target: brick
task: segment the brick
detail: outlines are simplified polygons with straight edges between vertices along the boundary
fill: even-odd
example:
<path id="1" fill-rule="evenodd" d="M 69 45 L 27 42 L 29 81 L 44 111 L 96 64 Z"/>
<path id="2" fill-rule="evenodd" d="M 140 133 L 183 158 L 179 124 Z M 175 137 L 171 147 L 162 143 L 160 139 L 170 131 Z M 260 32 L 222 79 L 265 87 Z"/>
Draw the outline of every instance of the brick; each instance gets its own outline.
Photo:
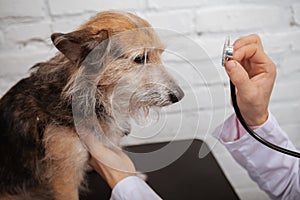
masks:
<path id="1" fill-rule="evenodd" d="M 238 4 L 230 6 L 206 7 L 198 10 L 196 23 L 198 32 L 223 32 L 228 31 L 232 32 L 237 31 L 245 31 L 261 29 L 266 30 L 264 29 L 274 28 L 278 29 L 279 28 L 283 29 L 289 26 L 289 14 L 284 8 L 268 5 L 258 5 L 246 4 L 239 5 Z"/>
<path id="2" fill-rule="evenodd" d="M 300 50 L 300 30 L 294 30 L 290 31 L 284 30 L 286 31 L 274 32 L 262 32 L 258 34 L 261 38 L 265 51 L 269 54 L 278 54 L 285 55 L 287 50 L 291 48 L 294 50 Z M 208 56 L 213 59 L 221 59 L 221 55 L 226 35 L 225 34 L 219 35 L 210 34 L 206 34 L 194 40 L 207 52 Z M 231 44 L 237 39 L 244 36 L 252 33 L 243 34 L 239 33 L 234 33 L 232 34 L 228 34 L 231 38 Z M 220 64 L 219 60 L 216 64 Z"/>
<path id="3" fill-rule="evenodd" d="M 300 92 L 298 92 L 300 87 L 300 81 L 299 79 L 297 80 L 281 79 L 280 81 L 278 80 L 275 85 L 274 88 L 272 96 L 272 101 L 277 102 L 281 102 L 289 100 L 296 100 L 300 99 Z"/>
<path id="4" fill-rule="evenodd" d="M 298 63 L 300 63 L 300 56 L 299 58 L 300 51 L 295 51 L 297 52 L 291 52 L 287 54 L 285 54 L 283 58 L 281 63 L 279 63 L 280 70 L 280 74 L 284 80 L 285 79 L 288 77 L 290 78 L 290 77 L 294 76 L 298 74 L 298 75 L 300 74 L 299 65 Z M 298 78 L 299 80 L 299 75 Z M 291 79 L 287 79 L 289 80 Z"/>
<path id="5" fill-rule="evenodd" d="M 157 8 L 155 9 L 164 8 L 176 8 L 189 7 L 193 7 L 201 5 L 205 4 L 204 3 L 203 1 L 195 0 L 184 0 L 186 1 L 178 0 L 163 0 L 165 1 L 157 0 L 152 0 L 150 1 L 149 2 L 149 6 L 152 8 Z"/>
<path id="6" fill-rule="evenodd" d="M 155 12 L 147 13 L 143 15 L 145 19 L 149 21 L 149 22 L 153 27 L 157 28 L 168 29 L 179 32 L 180 33 L 189 33 L 193 32 L 194 28 L 193 19 L 193 14 L 191 11 L 187 10 L 179 10 L 181 11 Z"/>
<path id="7" fill-rule="evenodd" d="M 46 22 L 39 22 L 41 23 L 24 24 L 11 26 L 7 28 L 4 32 L 5 36 L 5 41 L 13 43 L 27 42 L 31 40 L 41 41 L 45 41 L 49 40 L 50 42 L 50 36 L 52 32 L 50 25 L 50 23 Z"/>
<path id="8" fill-rule="evenodd" d="M 84 19 L 79 19 L 75 18 L 70 20 L 71 19 L 58 20 L 53 22 L 52 25 L 53 32 L 60 32 L 65 33 L 73 31 L 80 26 L 80 24 L 84 23 L 88 18 Z"/>
<path id="9" fill-rule="evenodd" d="M 196 40 L 192 39 L 181 33 L 176 32 L 172 30 L 170 30 L 163 29 L 157 31 L 163 44 L 165 45 L 166 49 L 163 55 L 163 58 L 167 61 L 182 61 L 186 60 L 188 62 L 195 61 L 199 61 L 209 59 L 207 53 L 201 44 L 199 44 Z"/>
<path id="10" fill-rule="evenodd" d="M 227 83 L 227 75 L 224 69 L 224 68 L 215 65 L 212 61 L 208 60 L 205 60 L 201 61 L 194 61 L 190 63 L 182 62 L 170 63 L 172 62 L 166 62 L 166 66 L 168 70 L 176 80 L 178 80 L 182 85 L 187 86 L 191 85 L 192 86 L 211 84 L 220 84 Z"/>
<path id="11" fill-rule="evenodd" d="M 293 30 L 291 31 L 285 31 L 272 33 L 272 32 L 265 33 L 259 34 L 261 37 L 264 48 L 267 53 L 278 53 L 282 54 L 287 52 L 287 49 L 300 50 L 300 30 Z"/>
<path id="12" fill-rule="evenodd" d="M 54 17 L 54 19 L 51 25 L 54 32 L 69 32 L 73 31 L 79 27 L 79 26 L 87 21 L 96 14 L 94 13 L 87 13 L 83 14 L 77 15 L 65 17 Z"/>
<path id="13" fill-rule="evenodd" d="M 25 75 L 27 74 L 23 74 L 15 73 L 14 74 L 6 75 L 7 76 L 2 76 L 2 74 L 0 74 L 0 98 L 14 85 L 21 79 L 27 76 Z"/>
<path id="14" fill-rule="evenodd" d="M 149 7 L 153 9 L 162 9 L 169 8 L 171 9 L 188 8 L 203 7 L 213 5 L 226 5 L 239 2 L 239 0 L 225 0 L 227 1 L 221 0 L 208 1 L 204 0 L 201 1 L 197 0 L 184 0 L 186 1 L 178 0 L 162 0 L 164 1 L 156 0 L 150 0 L 149 3 Z"/>
<path id="15" fill-rule="evenodd" d="M 209 57 L 213 58 L 220 57 L 221 53 L 222 55 L 222 50 L 224 43 L 224 37 L 217 37 L 219 38 L 213 37 L 205 37 L 207 38 L 200 37 L 197 42 L 201 45 L 201 46 L 207 53 Z"/>
<path id="16" fill-rule="evenodd" d="M 211 37 L 202 37 L 198 38 L 194 37 L 189 37 L 186 35 L 180 33 L 167 30 L 163 33 L 160 29 L 158 32 L 162 41 L 166 47 L 166 51 L 164 52 L 163 56 L 166 61 L 181 61 L 185 60 L 188 62 L 196 61 L 194 62 L 200 61 L 217 59 L 221 60 L 222 49 L 224 44 L 225 36 Z M 220 63 L 218 60 L 218 66 Z"/>
<path id="17" fill-rule="evenodd" d="M 206 34 L 193 40 L 200 46 L 191 51 L 187 46 L 194 45 L 188 43 L 185 41 L 181 42 L 181 44 L 178 44 L 178 48 L 184 46 L 186 47 L 180 51 L 185 51 L 188 55 L 188 57 L 198 60 L 207 59 L 217 60 L 216 65 L 220 65 L 222 50 L 224 43 L 226 35 L 224 34 L 220 35 L 220 34 L 216 35 L 212 34 Z M 287 49 L 300 50 L 300 30 L 294 30 L 290 31 L 271 32 L 261 33 L 257 33 L 261 38 L 265 51 L 269 54 L 277 54 L 286 55 Z M 250 34 L 250 33 L 245 34 L 237 33 L 229 34 L 231 38 L 231 44 L 237 39 L 243 36 Z M 165 59 L 170 60 L 180 60 L 174 57 L 176 56 L 170 57 L 170 56 Z M 186 52 L 185 49 L 189 49 Z"/>
<path id="18" fill-rule="evenodd" d="M 222 51 L 222 47 L 223 49 L 225 39 L 225 35 L 221 35 L 223 36 L 203 36 L 199 37 L 196 41 L 207 54 L 210 58 L 217 58 L 221 59 Z M 220 63 L 221 62 L 217 63 L 220 64 Z"/>
<path id="19" fill-rule="evenodd" d="M 58 32 L 65 33 L 70 32 L 76 29 L 81 24 L 80 22 L 68 21 L 61 21 L 57 22 L 54 22 L 52 26 L 53 30 L 53 32 Z"/>
<path id="20" fill-rule="evenodd" d="M 0 33 L 0 49 L 1 47 L 4 43 L 4 36 L 1 30 Z"/>
<path id="21" fill-rule="evenodd" d="M 270 105 L 270 110 L 274 115 L 278 121 L 280 125 L 299 124 L 300 122 L 299 114 L 297 113 L 300 113 L 300 109 L 299 102 L 298 100 L 294 101 L 290 101 L 286 102 L 287 101 L 275 103 Z"/>
<path id="22" fill-rule="evenodd" d="M 93 0 L 87 1 L 89 2 L 78 0 L 72 0 L 74 1 L 66 0 L 61 0 L 59 1 L 49 1 L 49 5 L 51 14 L 55 15 L 76 14 L 86 12 L 94 11 L 96 12 L 104 10 L 113 9 L 129 10 L 136 9 L 140 9 L 144 7 L 145 5 L 145 1 L 143 0 L 133 0 L 111 1 L 107 0 L 105 1 Z"/>
<path id="23" fill-rule="evenodd" d="M 21 74 L 23 75 L 27 73 L 30 68 L 31 67 L 36 63 L 45 61 L 50 58 L 53 54 L 48 50 L 50 49 L 42 49 L 37 47 L 31 46 L 29 46 L 29 47 L 21 49 L 12 49 L 9 51 L 4 52 L 5 50 L 1 52 L 0 53 L 0 64 L 1 62 L 0 70 L 0 74 L 3 75 Z"/>
<path id="24" fill-rule="evenodd" d="M 15 17 L 43 17 L 45 8 L 44 1 L 40 0 L 25 0 L 27 1 L 19 0 L 0 0 L 0 18 Z"/>
<path id="25" fill-rule="evenodd" d="M 223 88 L 225 87 L 222 85 L 202 86 L 188 87 L 190 88 L 183 87 L 180 85 L 182 88 L 185 94 L 184 98 L 179 102 L 171 106 L 165 108 L 165 112 L 168 113 L 172 113 L 189 112 L 197 110 L 209 110 L 213 108 L 224 108 L 225 106 L 229 106 L 229 97 L 226 96 L 228 92 L 228 87 Z M 179 81 L 181 80 L 177 80 L 177 82 Z"/>
<path id="26" fill-rule="evenodd" d="M 295 21 L 299 26 L 300 24 L 300 3 L 297 3 L 292 6 L 294 14 L 294 16 L 293 16 Z"/>

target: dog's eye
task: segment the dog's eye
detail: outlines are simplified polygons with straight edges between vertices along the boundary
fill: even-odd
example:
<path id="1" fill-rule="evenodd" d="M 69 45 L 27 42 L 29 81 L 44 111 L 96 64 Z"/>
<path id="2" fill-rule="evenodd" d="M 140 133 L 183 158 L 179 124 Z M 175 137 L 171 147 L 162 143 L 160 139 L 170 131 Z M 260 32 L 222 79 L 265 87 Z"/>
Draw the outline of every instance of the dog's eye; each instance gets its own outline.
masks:
<path id="1" fill-rule="evenodd" d="M 140 64 L 144 64 L 145 62 L 146 60 L 147 62 L 147 57 L 144 55 L 139 55 L 141 56 L 137 56 L 134 60 L 135 63 Z"/>

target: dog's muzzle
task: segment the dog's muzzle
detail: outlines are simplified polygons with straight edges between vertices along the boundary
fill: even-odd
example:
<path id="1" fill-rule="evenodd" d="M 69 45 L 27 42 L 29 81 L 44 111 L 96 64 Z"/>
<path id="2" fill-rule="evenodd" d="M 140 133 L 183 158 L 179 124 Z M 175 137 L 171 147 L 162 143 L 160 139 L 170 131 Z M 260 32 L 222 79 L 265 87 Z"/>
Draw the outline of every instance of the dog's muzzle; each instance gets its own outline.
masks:
<path id="1" fill-rule="evenodd" d="M 170 92 L 169 95 L 169 100 L 173 103 L 175 103 L 179 101 L 184 97 L 184 93 L 180 87 L 177 87 L 175 90 Z"/>

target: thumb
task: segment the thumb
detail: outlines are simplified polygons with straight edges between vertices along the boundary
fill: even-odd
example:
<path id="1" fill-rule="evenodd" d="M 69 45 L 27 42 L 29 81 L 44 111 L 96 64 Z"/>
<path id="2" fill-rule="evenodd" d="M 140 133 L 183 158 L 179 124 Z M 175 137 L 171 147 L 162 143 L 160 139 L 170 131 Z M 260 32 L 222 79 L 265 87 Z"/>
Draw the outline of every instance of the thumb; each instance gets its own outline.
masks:
<path id="1" fill-rule="evenodd" d="M 245 70 L 241 64 L 236 61 L 232 60 L 231 60 L 225 63 L 225 65 L 226 71 L 230 79 L 235 86 L 239 91 L 242 91 L 247 92 L 251 87 L 251 82 L 248 75 L 247 71 Z"/>

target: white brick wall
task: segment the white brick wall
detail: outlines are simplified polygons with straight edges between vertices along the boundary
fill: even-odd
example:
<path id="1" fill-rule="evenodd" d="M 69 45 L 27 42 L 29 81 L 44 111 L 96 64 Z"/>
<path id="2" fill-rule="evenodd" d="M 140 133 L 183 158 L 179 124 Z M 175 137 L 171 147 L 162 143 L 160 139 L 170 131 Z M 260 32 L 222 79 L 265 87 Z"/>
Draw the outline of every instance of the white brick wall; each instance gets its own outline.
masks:
<path id="1" fill-rule="evenodd" d="M 261 30 L 277 28 L 284 29 L 289 26 L 289 14 L 286 9 L 278 6 L 268 5 L 246 4 L 235 4 L 237 5 L 225 6 L 215 6 L 200 8 L 197 12 L 197 19 L 196 23 L 198 32 L 215 32 L 238 31 L 247 31 L 255 29 L 261 29 Z"/>
<path id="2" fill-rule="evenodd" d="M 47 41 L 49 38 L 49 34 L 50 36 L 52 31 L 51 28 L 51 24 L 48 22 L 40 22 L 40 23 L 20 24 L 12 26 L 7 27 L 3 32 L 6 43 L 10 42 L 13 48 L 15 44 L 34 42 L 32 41 L 42 41 L 40 42 Z"/>
<path id="3" fill-rule="evenodd" d="M 149 6 L 150 8 L 161 9 L 175 8 L 176 9 L 186 7 L 192 7 L 196 6 L 203 5 L 203 1 L 195 0 L 184 1 L 180 0 L 166 0 L 162 1 L 158 0 L 150 0 L 149 2 Z"/>
<path id="4" fill-rule="evenodd" d="M 292 8 L 294 12 L 294 16 L 295 22 L 298 26 L 300 23 L 300 3 L 297 3 L 293 5 Z"/>
<path id="5" fill-rule="evenodd" d="M 96 12 L 100 10 L 115 9 L 124 9 L 129 10 L 140 9 L 144 7 L 145 5 L 145 1 L 135 0 L 112 1 L 108 0 L 104 0 L 100 1 L 94 0 L 83 2 L 80 0 L 72 0 L 74 1 L 66 0 L 60 0 L 62 1 L 52 0 L 54 1 L 49 1 L 49 6 L 50 10 L 53 15 L 79 14 L 83 12 L 89 12 L 91 11 Z"/>
<path id="6" fill-rule="evenodd" d="M 45 15 L 44 10 L 45 8 L 44 1 L 38 0 L 28 0 L 24 1 L 16 0 L 1 0 L 0 3 L 0 18 L 7 18 L 11 17 L 15 18 L 28 17 L 42 17 Z"/>
<path id="7" fill-rule="evenodd" d="M 150 12 L 145 14 L 144 17 L 145 18 L 156 28 L 162 28 L 169 29 L 177 31 L 184 33 L 191 33 L 194 31 L 193 14 L 190 10 L 176 10 L 178 11 L 158 12 Z"/>
<path id="8" fill-rule="evenodd" d="M 35 63 L 49 59 L 57 51 L 51 44 L 50 36 L 52 32 L 66 32 L 71 31 L 98 11 L 110 9 L 120 9 L 134 12 L 145 18 L 156 27 L 170 29 L 180 32 L 189 37 L 192 42 L 179 37 L 174 40 L 163 38 L 169 47 L 180 50 L 181 56 L 191 59 L 193 66 L 173 54 L 166 53 L 166 64 L 169 70 L 183 87 L 186 92 L 186 97 L 181 103 L 164 109 L 161 118 L 157 123 L 142 130 L 136 126 L 131 137 L 126 138 L 123 142 L 129 144 L 141 143 L 165 140 L 191 138 L 196 137 L 204 139 L 212 146 L 217 141 L 207 133 L 212 131 L 214 127 L 233 111 L 229 104 L 228 86 L 226 73 L 220 65 L 221 52 L 225 36 L 230 35 L 233 40 L 246 34 L 257 33 L 261 35 L 266 51 L 276 63 L 278 68 L 278 74 L 270 108 L 297 147 L 300 148 L 300 139 L 299 135 L 300 123 L 299 117 L 300 107 L 299 103 L 300 71 L 300 5 L 299 0 L 213 0 L 88 0 L 84 1 L 76 0 L 0 0 L 0 96 L 22 77 L 26 76 L 29 68 Z M 232 159 L 223 146 L 217 143 L 213 150 L 219 162 L 241 199 L 246 200 L 259 199 L 263 200 L 268 198 L 264 192 L 260 191 L 255 183 L 250 180 L 246 172 Z M 143 140 L 137 139 L 143 136 Z"/>

